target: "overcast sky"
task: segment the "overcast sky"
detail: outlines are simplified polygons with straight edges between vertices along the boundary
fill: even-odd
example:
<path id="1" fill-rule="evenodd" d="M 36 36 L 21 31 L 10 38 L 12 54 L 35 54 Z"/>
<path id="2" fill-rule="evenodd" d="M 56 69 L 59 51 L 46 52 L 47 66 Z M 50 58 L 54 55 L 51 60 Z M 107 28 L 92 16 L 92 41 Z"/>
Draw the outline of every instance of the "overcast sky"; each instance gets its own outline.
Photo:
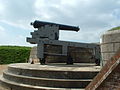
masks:
<path id="1" fill-rule="evenodd" d="M 10 45 L 29 46 L 30 44 L 26 42 L 26 37 L 30 37 L 30 32 L 33 32 L 34 29 L 31 25 L 30 27 L 30 22 L 32 22 L 35 20 L 51 21 L 53 22 L 66 24 L 79 26 L 81 30 L 78 32 L 74 32 L 64 31 L 60 32 L 60 40 L 66 40 L 78 42 L 90 42 L 88 43 L 95 42 L 99 42 L 100 38 L 101 35 L 107 30 L 113 27 L 120 26 L 120 0 L 0 0 L 0 45 Z"/>

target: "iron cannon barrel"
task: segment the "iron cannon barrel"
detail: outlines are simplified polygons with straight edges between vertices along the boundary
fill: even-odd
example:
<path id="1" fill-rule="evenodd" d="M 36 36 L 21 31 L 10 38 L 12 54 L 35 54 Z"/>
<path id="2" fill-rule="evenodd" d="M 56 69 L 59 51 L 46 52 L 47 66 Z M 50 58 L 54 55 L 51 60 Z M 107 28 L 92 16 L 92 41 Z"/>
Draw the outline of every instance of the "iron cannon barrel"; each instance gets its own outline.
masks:
<path id="1" fill-rule="evenodd" d="M 76 26 L 73 26 L 60 24 L 49 22 L 47 22 L 35 20 L 35 21 L 30 24 L 33 25 L 34 28 L 39 28 L 43 26 L 48 25 L 53 26 L 54 25 L 58 26 L 60 30 L 66 30 L 75 31 L 79 31 L 80 28 Z"/>

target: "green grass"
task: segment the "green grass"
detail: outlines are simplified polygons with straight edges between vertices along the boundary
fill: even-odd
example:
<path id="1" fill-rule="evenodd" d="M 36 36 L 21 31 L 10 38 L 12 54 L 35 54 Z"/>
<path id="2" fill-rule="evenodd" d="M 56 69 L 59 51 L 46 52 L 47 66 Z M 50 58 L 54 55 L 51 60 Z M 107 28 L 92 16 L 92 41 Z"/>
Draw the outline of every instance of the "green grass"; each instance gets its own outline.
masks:
<path id="1" fill-rule="evenodd" d="M 107 31 L 119 30 L 120 30 L 120 26 L 116 27 L 115 27 Z"/>
<path id="2" fill-rule="evenodd" d="M 0 46 L 0 64 L 4 64 L 17 63 L 22 63 L 27 61 L 25 60 L 28 60 L 30 53 L 31 48 L 29 47 L 14 46 Z"/>

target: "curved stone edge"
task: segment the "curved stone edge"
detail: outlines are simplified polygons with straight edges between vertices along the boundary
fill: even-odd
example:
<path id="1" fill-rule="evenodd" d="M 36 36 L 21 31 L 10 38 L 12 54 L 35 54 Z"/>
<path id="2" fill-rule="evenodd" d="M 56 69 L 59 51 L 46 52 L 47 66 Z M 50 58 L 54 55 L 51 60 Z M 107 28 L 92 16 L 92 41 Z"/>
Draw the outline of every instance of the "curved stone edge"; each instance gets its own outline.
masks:
<path id="1" fill-rule="evenodd" d="M 4 72 L 3 76 L 5 79 L 19 83 L 20 83 L 36 86 L 42 86 L 53 87 L 60 88 L 58 87 L 65 88 L 84 88 L 93 80 L 91 79 L 57 79 L 43 78 L 30 77 L 26 76 L 17 75 L 8 73 L 9 72 Z"/>
<path id="2" fill-rule="evenodd" d="M 102 61 L 103 67 L 109 59 L 115 54 L 120 47 L 120 30 L 114 30 L 112 31 L 108 31 L 104 33 L 101 37 L 101 45 L 100 43 L 101 47 L 101 51 Z"/>
<path id="3" fill-rule="evenodd" d="M 106 31 L 104 34 L 113 34 L 120 33 L 120 30 L 119 29 L 117 30 Z"/>
<path id="4" fill-rule="evenodd" d="M 0 85 L 4 88 L 8 88 L 8 90 L 68 90 L 70 89 L 60 88 L 56 88 L 46 87 L 42 87 L 38 86 L 40 87 L 36 86 L 35 86 L 23 84 L 18 83 L 9 81 L 10 80 L 4 79 L 1 75 L 0 78 Z"/>
<path id="5" fill-rule="evenodd" d="M 83 78 L 89 79 L 94 78 L 92 77 L 96 76 L 99 71 L 84 71 L 86 72 L 82 71 L 69 71 L 71 70 L 67 71 L 56 71 L 58 70 L 54 71 L 45 69 L 41 70 L 31 69 L 25 68 L 27 69 L 23 68 L 9 67 L 8 68 L 8 72 L 19 75 L 21 75 L 33 77 L 48 78 L 64 79 L 83 79 L 81 78 L 85 79 Z"/>
<path id="6" fill-rule="evenodd" d="M 17 64 L 12 64 L 8 65 L 8 68 L 11 67 L 18 69 L 34 70 L 36 70 L 41 71 L 39 70 L 43 71 L 41 70 L 52 71 L 61 71 L 59 72 L 65 71 L 70 72 L 68 71 L 73 72 L 78 72 L 76 71 L 83 72 L 92 72 L 90 71 L 95 72 L 100 71 L 101 68 L 97 66 L 93 65 L 95 66 L 89 65 L 85 65 L 87 66 L 82 65 L 76 66 L 78 65 L 60 65 L 62 66 L 56 65 L 48 65 L 50 64 L 46 65 L 33 64 L 25 63 L 15 63 Z M 20 66 L 21 65 L 23 66 Z M 27 65 L 29 66 L 26 66 Z"/>
<path id="7" fill-rule="evenodd" d="M 120 41 L 120 36 L 119 38 L 120 34 L 120 30 L 116 30 L 114 31 L 109 31 L 105 32 L 102 36 L 101 34 L 101 44 L 112 43 L 119 43 Z"/>

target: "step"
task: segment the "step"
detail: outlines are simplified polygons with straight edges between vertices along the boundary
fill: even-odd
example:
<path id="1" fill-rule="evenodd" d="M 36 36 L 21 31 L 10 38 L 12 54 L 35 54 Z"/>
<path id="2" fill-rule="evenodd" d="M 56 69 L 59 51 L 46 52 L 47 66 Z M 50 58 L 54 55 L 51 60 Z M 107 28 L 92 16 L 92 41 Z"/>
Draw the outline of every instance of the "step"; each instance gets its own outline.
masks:
<path id="1" fill-rule="evenodd" d="M 9 73 L 7 72 L 8 71 L 4 72 L 3 76 L 4 78 L 9 80 L 12 81 L 20 83 L 32 85 L 37 86 L 45 86 L 50 87 L 65 88 L 84 88 L 93 80 L 91 79 L 56 79 L 46 78 L 42 78 L 30 77 L 21 75 L 17 75 Z"/>
<path id="2" fill-rule="evenodd" d="M 81 79 L 85 78 L 86 79 L 90 79 L 94 78 L 97 74 L 99 72 L 100 68 L 96 66 L 87 66 L 83 67 L 85 66 L 68 65 L 63 65 L 65 66 L 59 65 L 41 65 L 37 64 L 33 65 L 34 64 L 30 65 L 32 64 L 12 64 L 14 65 L 9 65 L 8 68 L 8 72 L 15 74 L 26 76 L 38 77 L 43 78 L 49 78 L 64 79 Z M 99 69 L 96 69 L 97 68 Z"/>
<path id="3" fill-rule="evenodd" d="M 9 90 L 85 90 L 81 88 L 75 89 L 77 88 L 70 89 L 72 88 L 54 88 L 48 87 L 36 86 L 25 84 L 23 84 L 16 82 L 11 81 L 6 79 L 1 76 L 0 77 L 0 85 L 5 86 L 3 87 L 8 87 L 9 89 L 7 90 L 11 89 Z"/>

